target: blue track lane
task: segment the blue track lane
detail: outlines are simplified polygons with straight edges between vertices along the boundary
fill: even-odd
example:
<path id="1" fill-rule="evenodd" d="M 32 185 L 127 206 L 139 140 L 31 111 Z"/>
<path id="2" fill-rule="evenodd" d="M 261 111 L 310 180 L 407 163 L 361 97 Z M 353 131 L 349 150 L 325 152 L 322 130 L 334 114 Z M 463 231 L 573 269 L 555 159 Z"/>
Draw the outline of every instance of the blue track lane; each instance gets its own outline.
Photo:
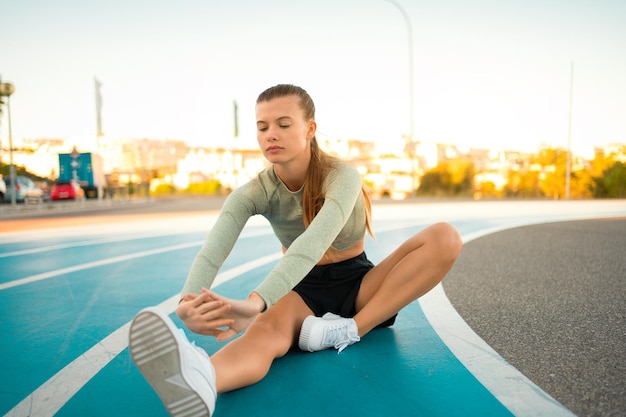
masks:
<path id="1" fill-rule="evenodd" d="M 131 362 L 126 348 L 119 336 L 133 316 L 143 307 L 161 304 L 178 293 L 206 232 L 196 230 L 167 235 L 135 233 L 117 228 L 109 234 L 79 237 L 59 233 L 57 238 L 0 237 L 0 317 L 2 328 L 0 344 L 0 415 L 39 415 L 34 410 L 48 410 L 45 415 L 72 416 L 166 416 L 165 410 L 156 396 Z M 394 327 L 374 331 L 340 354 L 330 350 L 312 354 L 295 351 L 276 361 L 267 377 L 255 386 L 220 395 L 215 416 L 335 416 L 465 416 L 469 415 L 504 416 L 512 414 L 466 367 L 440 338 L 425 315 L 418 301 L 403 309 Z M 265 256 L 275 254 L 280 246 L 267 225 L 254 225 L 247 228 L 221 271 L 226 271 Z M 379 261 L 402 241 L 430 222 L 411 219 L 392 217 L 377 222 L 377 241 L 367 240 L 366 251 L 374 262 Z M 217 286 L 216 291 L 231 297 L 245 297 L 276 263 L 271 260 Z M 452 221 L 464 235 L 516 223 L 511 219 L 486 217 Z M 67 366 L 80 358 L 83 365 L 103 360 L 101 365 L 73 390 L 65 385 L 79 371 Z M 122 342 L 119 353 L 112 349 L 109 356 L 85 357 L 84 353 L 99 347 L 106 352 L 109 346 L 101 341 L 115 334 Z M 208 337 L 188 335 L 211 354 L 222 345 Z"/>

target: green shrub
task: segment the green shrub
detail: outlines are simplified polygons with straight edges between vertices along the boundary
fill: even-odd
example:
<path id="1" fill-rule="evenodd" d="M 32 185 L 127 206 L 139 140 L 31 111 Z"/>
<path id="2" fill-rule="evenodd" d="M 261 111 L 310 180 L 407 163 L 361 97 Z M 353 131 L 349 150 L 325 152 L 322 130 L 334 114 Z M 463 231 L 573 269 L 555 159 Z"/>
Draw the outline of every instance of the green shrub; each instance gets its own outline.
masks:
<path id="1" fill-rule="evenodd" d="M 151 193 L 151 195 L 155 196 L 159 196 L 172 195 L 176 193 L 176 190 L 174 186 L 170 184 L 159 184 Z"/>
<path id="2" fill-rule="evenodd" d="M 220 194 L 221 190 L 221 183 L 216 180 L 211 180 L 203 182 L 190 184 L 186 191 L 187 192 L 193 195 L 213 195 Z"/>

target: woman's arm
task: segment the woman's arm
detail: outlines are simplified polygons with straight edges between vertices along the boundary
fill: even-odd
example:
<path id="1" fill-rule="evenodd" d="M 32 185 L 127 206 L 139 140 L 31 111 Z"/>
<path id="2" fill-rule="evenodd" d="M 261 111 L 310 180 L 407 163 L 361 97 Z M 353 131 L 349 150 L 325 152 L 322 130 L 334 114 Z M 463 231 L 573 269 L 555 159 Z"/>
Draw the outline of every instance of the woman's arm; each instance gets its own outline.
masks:
<path id="1" fill-rule="evenodd" d="M 203 288 L 210 288 L 220 268 L 234 246 L 248 219 L 256 213 L 256 205 L 250 195 L 250 190 L 254 187 L 250 182 L 232 192 L 226 200 L 214 225 L 208 234 L 202 247 L 193 262 L 182 290 L 181 298 L 188 294 L 200 294 Z"/>

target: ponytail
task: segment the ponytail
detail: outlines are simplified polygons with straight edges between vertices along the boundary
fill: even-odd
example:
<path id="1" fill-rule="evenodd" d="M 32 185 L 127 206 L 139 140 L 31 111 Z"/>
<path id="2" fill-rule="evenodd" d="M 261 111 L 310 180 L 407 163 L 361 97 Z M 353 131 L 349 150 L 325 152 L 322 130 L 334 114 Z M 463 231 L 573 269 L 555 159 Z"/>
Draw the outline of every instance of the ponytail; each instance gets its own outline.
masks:
<path id="1" fill-rule="evenodd" d="M 329 171 L 334 166 L 333 162 L 338 159 L 331 156 L 322 151 L 319 146 L 315 137 L 311 141 L 311 158 L 307 172 L 303 190 L 303 218 L 305 227 L 308 227 L 316 215 L 324 204 L 325 192 L 323 188 L 324 180 Z M 362 185 L 361 190 L 364 201 L 366 228 L 369 235 L 374 237 L 371 225 L 371 202 L 368 193 Z"/>

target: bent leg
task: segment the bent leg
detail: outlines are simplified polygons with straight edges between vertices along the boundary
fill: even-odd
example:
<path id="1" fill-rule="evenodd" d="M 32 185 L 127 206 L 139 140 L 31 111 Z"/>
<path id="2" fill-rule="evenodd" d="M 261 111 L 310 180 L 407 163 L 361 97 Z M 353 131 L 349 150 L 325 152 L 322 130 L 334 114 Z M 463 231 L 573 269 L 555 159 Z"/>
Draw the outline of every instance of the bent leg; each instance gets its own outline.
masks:
<path id="1" fill-rule="evenodd" d="M 313 313 L 298 294 L 291 291 L 265 312 L 259 315 L 255 321 L 248 327 L 243 335 L 229 343 L 211 357 L 211 361 L 216 371 L 217 392 L 222 392 L 236 389 L 251 385 L 259 381 L 267 374 L 274 359 L 285 355 L 297 342 L 300 329 L 305 318 Z"/>
<path id="2" fill-rule="evenodd" d="M 457 231 L 452 225 L 445 223 L 437 223 L 415 234 L 366 274 L 362 282 L 356 302 L 357 313 L 354 318 L 357 323 L 359 331 L 359 336 L 363 336 L 379 324 L 391 317 L 404 307 L 429 291 L 439 283 L 450 269 L 461 251 L 462 241 Z"/>

